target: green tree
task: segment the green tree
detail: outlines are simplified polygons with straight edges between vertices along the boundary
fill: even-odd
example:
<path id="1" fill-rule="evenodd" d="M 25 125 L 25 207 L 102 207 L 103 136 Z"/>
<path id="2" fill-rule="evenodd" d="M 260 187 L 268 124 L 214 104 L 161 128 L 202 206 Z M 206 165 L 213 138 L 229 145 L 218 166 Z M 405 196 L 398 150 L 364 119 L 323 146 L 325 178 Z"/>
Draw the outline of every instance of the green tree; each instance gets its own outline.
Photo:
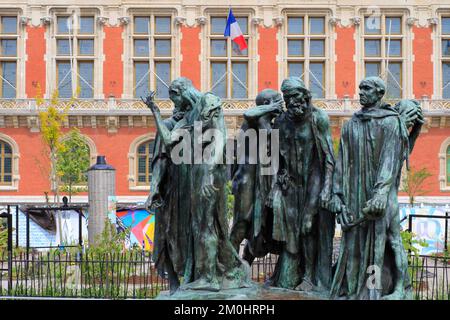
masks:
<path id="1" fill-rule="evenodd" d="M 426 179 L 432 175 L 425 166 L 420 169 L 416 169 L 411 167 L 409 171 L 402 177 L 402 187 L 401 191 L 407 193 L 409 200 L 410 205 L 414 205 L 415 197 L 424 195 L 428 192 L 427 188 Z"/>
<path id="2" fill-rule="evenodd" d="M 232 182 L 230 181 L 228 181 L 226 185 L 225 191 L 226 195 L 227 207 L 226 206 L 227 211 L 226 214 L 228 222 L 232 222 L 233 221 L 234 213 L 234 204 L 235 198 L 232 192 Z"/>
<path id="3" fill-rule="evenodd" d="M 86 178 L 85 171 L 89 168 L 90 158 L 89 148 L 83 139 L 77 127 L 68 132 L 67 138 L 61 143 L 63 148 L 59 148 L 57 154 L 57 173 L 61 183 L 61 190 L 69 192 L 69 202 L 71 202 L 71 198 L 74 193 L 78 191 L 78 190 L 75 186 L 86 182 Z"/>
<path id="4" fill-rule="evenodd" d="M 334 137 L 336 138 L 332 138 L 333 151 L 336 158 L 338 157 L 339 149 L 340 140 L 339 137 Z"/>
<path id="5" fill-rule="evenodd" d="M 6 226 L 2 223 L 0 225 L 0 252 L 5 251 L 7 247 L 8 231 Z M 5 219 L 0 219 L 3 220 Z"/>
<path id="6" fill-rule="evenodd" d="M 62 134 L 61 128 L 64 122 L 67 118 L 67 110 L 59 111 L 57 107 L 59 103 L 58 98 L 58 91 L 56 91 L 52 94 L 52 98 L 49 105 L 45 111 L 39 112 L 40 130 L 44 141 L 48 149 L 48 153 L 50 158 L 50 173 L 49 177 L 51 190 L 54 194 L 55 199 L 58 204 L 60 202 L 59 195 L 59 181 L 57 171 L 57 163 L 58 153 L 63 147 L 60 141 Z M 43 103 L 37 98 L 38 105 Z"/>

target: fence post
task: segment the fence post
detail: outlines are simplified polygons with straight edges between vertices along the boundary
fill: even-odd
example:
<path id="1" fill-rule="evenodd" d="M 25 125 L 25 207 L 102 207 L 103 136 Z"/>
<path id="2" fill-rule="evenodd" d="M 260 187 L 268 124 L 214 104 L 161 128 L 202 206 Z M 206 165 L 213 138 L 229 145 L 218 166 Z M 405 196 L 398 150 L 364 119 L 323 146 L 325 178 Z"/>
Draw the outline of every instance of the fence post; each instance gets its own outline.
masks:
<path id="1" fill-rule="evenodd" d="M 82 210 L 80 209 L 78 210 L 77 210 L 79 217 L 79 235 L 78 233 L 79 239 L 79 246 L 81 247 L 83 245 L 82 232 Z"/>
<path id="2" fill-rule="evenodd" d="M 8 250 L 8 295 L 11 295 L 12 287 L 12 246 L 13 248 L 12 239 L 12 216 L 10 213 L 10 207 L 8 206 L 7 224 L 8 232 L 7 248 Z"/>
<path id="3" fill-rule="evenodd" d="M 408 231 L 411 235 L 412 229 L 412 220 L 413 216 L 410 214 L 408 217 Z M 409 249 L 408 252 L 408 256 L 412 255 L 411 254 L 411 249 Z M 410 241 L 409 247 L 411 247 L 411 243 Z"/>
<path id="4" fill-rule="evenodd" d="M 447 251 L 448 247 L 448 221 L 449 217 L 448 215 L 448 211 L 446 211 L 445 214 L 446 215 L 445 222 L 445 229 L 444 250 Z"/>
<path id="5" fill-rule="evenodd" d="M 26 245 L 27 261 L 29 256 L 30 240 L 30 217 L 29 213 L 30 212 L 26 213 Z"/>
<path id="6" fill-rule="evenodd" d="M 16 248 L 20 247 L 19 246 L 19 207 L 18 205 L 14 206 L 16 207 L 16 231 L 15 229 L 16 233 Z"/>
<path id="7" fill-rule="evenodd" d="M 105 297 L 108 298 L 109 296 L 109 264 L 108 253 L 106 253 L 103 257 L 104 260 L 106 258 L 105 278 L 106 283 L 105 284 L 106 287 L 104 293 L 105 291 Z"/>

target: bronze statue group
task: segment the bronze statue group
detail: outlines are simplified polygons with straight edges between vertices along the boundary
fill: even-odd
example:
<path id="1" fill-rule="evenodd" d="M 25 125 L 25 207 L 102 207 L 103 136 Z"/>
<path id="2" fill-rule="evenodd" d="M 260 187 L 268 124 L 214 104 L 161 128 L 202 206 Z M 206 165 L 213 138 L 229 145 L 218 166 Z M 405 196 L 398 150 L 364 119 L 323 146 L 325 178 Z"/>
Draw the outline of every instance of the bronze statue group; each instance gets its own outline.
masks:
<path id="1" fill-rule="evenodd" d="M 146 204 L 155 211 L 156 222 L 153 258 L 159 271 L 168 275 L 171 293 L 181 290 L 195 290 L 218 291 L 252 286 L 249 269 L 255 257 L 262 257 L 270 253 L 278 255 L 276 267 L 266 286 L 290 289 L 333 299 L 411 299 L 411 286 L 407 271 L 407 256 L 402 244 L 397 194 L 403 165 L 408 166 L 408 159 L 424 122 L 422 111 L 416 100 L 403 100 L 392 106 L 382 101 L 386 88 L 382 79 L 375 77 L 364 78 L 359 87 L 361 108 L 342 126 L 338 155 L 334 154 L 328 115 L 325 111 L 314 106 L 310 92 L 299 77 L 289 77 L 282 82 L 281 93 L 270 89 L 263 90 L 256 96 L 256 106 L 246 111 L 240 133 L 244 135 L 248 130 L 265 131 L 277 143 L 278 161 L 274 174 L 262 173 L 269 165 L 258 160 L 251 161 L 252 153 L 244 138 L 244 159 L 233 166 L 232 189 L 235 199 L 232 229 L 228 231 L 226 190 L 227 168 L 224 159 L 227 135 L 221 100 L 212 93 L 201 94 L 187 78 L 178 78 L 171 83 L 168 93 L 175 106 L 172 117 L 163 120 L 151 94 L 144 101 L 153 113 L 158 131 L 151 166 L 152 171 L 151 192 Z M 205 132 L 209 129 L 217 130 L 222 138 L 200 142 L 201 151 L 214 150 L 211 162 L 179 161 L 174 156 L 193 159 L 180 145 L 191 148 L 196 139 L 195 130 Z M 341 224 L 342 235 L 337 263 L 332 264 L 335 223 Z M 273 149 L 257 140 L 257 148 Z M 246 244 L 241 258 L 239 252 L 244 238 Z"/>

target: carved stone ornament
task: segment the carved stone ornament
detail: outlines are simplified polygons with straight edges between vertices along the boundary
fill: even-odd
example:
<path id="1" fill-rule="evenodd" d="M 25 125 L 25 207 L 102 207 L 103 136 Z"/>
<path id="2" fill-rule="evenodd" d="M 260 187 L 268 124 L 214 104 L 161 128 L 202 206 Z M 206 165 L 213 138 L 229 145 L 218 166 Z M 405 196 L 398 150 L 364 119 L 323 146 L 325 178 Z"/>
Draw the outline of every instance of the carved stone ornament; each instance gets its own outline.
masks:
<path id="1" fill-rule="evenodd" d="M 205 25 L 207 22 L 207 18 L 205 16 L 201 16 L 196 18 L 196 22 L 200 25 Z"/>
<path id="2" fill-rule="evenodd" d="M 109 19 L 109 18 L 103 16 L 99 16 L 98 18 L 97 16 L 97 23 L 101 25 L 106 25 Z"/>
<path id="3" fill-rule="evenodd" d="M 182 25 L 186 22 L 186 18 L 179 16 L 178 16 L 174 18 L 174 21 L 176 25 Z"/>
<path id="4" fill-rule="evenodd" d="M 260 25 L 263 21 L 263 19 L 258 17 L 253 17 L 251 21 L 253 25 L 259 26 L 257 25 Z"/>
<path id="5" fill-rule="evenodd" d="M 276 17 L 273 19 L 275 23 L 275 25 L 280 26 L 282 25 L 284 21 L 284 17 Z"/>
<path id="6" fill-rule="evenodd" d="M 21 16 L 20 19 L 20 24 L 24 26 L 26 26 L 31 19 L 31 18 L 25 16 Z"/>
<path id="7" fill-rule="evenodd" d="M 350 20 L 353 24 L 354 25 L 360 25 L 361 23 L 361 17 L 357 16 L 350 18 Z"/>
<path id="8" fill-rule="evenodd" d="M 46 25 L 50 25 L 52 22 L 52 17 L 48 16 L 43 16 L 45 17 L 41 17 L 40 19 L 42 23 L 42 24 Z"/>
<path id="9" fill-rule="evenodd" d="M 428 18 L 427 21 L 429 25 L 434 25 L 434 26 L 438 25 L 439 21 L 440 20 L 436 17 L 431 17 L 433 18 Z"/>
<path id="10" fill-rule="evenodd" d="M 329 21 L 330 25 L 334 26 L 338 25 L 341 21 L 341 19 L 337 17 L 333 16 L 329 18 Z"/>
<path id="11" fill-rule="evenodd" d="M 414 17 L 408 17 L 406 20 L 406 24 L 409 26 L 414 26 L 414 25 L 418 19 Z"/>
<path id="12" fill-rule="evenodd" d="M 128 25 L 130 22 L 130 18 L 125 16 L 121 17 L 119 17 L 118 20 L 121 25 Z"/>

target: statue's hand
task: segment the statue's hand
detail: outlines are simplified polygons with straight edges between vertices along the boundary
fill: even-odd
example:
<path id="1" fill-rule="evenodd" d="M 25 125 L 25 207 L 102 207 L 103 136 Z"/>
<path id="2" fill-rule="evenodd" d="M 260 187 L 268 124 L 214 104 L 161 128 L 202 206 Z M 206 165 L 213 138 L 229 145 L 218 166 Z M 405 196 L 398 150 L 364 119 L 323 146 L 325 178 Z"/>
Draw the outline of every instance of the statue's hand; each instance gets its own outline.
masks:
<path id="1" fill-rule="evenodd" d="M 273 208 L 273 204 L 274 192 L 276 191 L 273 189 L 277 187 L 273 187 L 267 196 L 265 203 L 265 206 L 271 208 Z"/>
<path id="2" fill-rule="evenodd" d="M 346 207 L 344 206 L 342 209 L 341 213 L 337 216 L 336 220 L 341 226 L 342 231 L 346 231 L 350 229 L 351 225 L 355 220 L 355 218 L 352 213 L 348 211 Z"/>
<path id="3" fill-rule="evenodd" d="M 283 192 L 287 191 L 289 189 L 290 183 L 290 177 L 287 171 L 288 170 L 282 169 L 280 174 L 278 175 L 277 179 L 277 183 L 280 187 Z"/>
<path id="4" fill-rule="evenodd" d="M 209 198 L 213 196 L 218 190 L 215 186 L 211 184 L 207 184 L 207 185 L 202 186 L 201 191 L 201 195 L 206 198 Z"/>
<path id="5" fill-rule="evenodd" d="M 184 117 L 185 113 L 185 111 L 178 110 L 174 110 L 172 117 L 174 120 L 178 122 L 179 121 Z"/>
<path id="6" fill-rule="evenodd" d="M 272 112 L 274 115 L 278 115 L 282 113 L 283 109 L 283 100 L 276 100 L 278 101 L 274 101 L 271 106 L 273 108 Z"/>
<path id="7" fill-rule="evenodd" d="M 306 216 L 305 214 L 302 224 L 301 229 L 302 235 L 306 235 L 310 233 L 311 233 L 312 229 L 313 221 L 313 217 L 311 214 L 307 214 Z"/>
<path id="8" fill-rule="evenodd" d="M 348 228 L 347 227 L 348 225 L 353 222 L 355 218 L 354 217 L 344 206 L 342 206 L 341 211 L 338 215 L 337 217 L 337 221 L 341 226 L 343 230 Z"/>
<path id="9" fill-rule="evenodd" d="M 149 211 L 160 207 L 163 205 L 163 201 L 161 195 L 157 192 L 156 192 L 152 194 L 152 195 L 148 197 L 144 205 Z"/>
<path id="10" fill-rule="evenodd" d="M 331 196 L 329 191 L 328 188 L 324 188 L 321 192 L 319 196 L 319 203 L 320 207 L 324 208 L 329 210 L 329 204 Z"/>
<path id="11" fill-rule="evenodd" d="M 419 118 L 423 119 L 423 116 L 420 104 L 417 100 L 409 100 L 403 99 L 405 100 L 401 100 L 398 104 L 398 107 L 400 115 L 407 128 L 410 128 L 416 122 L 420 122 Z"/>
<path id="12" fill-rule="evenodd" d="M 328 204 L 328 210 L 336 214 L 340 213 L 342 210 L 342 202 L 339 196 L 335 194 L 335 195 L 332 196 L 331 199 Z"/>
<path id="13" fill-rule="evenodd" d="M 208 198 L 212 197 L 212 196 L 220 190 L 214 186 L 214 176 L 211 174 L 209 174 L 209 177 L 205 178 L 202 185 L 200 192 L 203 197 Z"/>
<path id="14" fill-rule="evenodd" d="M 150 91 L 149 95 L 144 99 L 141 95 L 141 99 L 147 106 L 152 112 L 153 114 L 158 113 L 160 113 L 160 111 L 154 101 L 155 92 L 154 91 Z"/>
<path id="15" fill-rule="evenodd" d="M 424 117 L 422 108 L 418 108 L 418 113 L 417 111 L 418 118 L 417 116 L 416 122 L 422 125 L 423 124 L 425 123 L 425 119 Z"/>
<path id="16" fill-rule="evenodd" d="M 384 216 L 387 203 L 387 196 L 381 195 L 383 196 L 377 195 L 375 195 L 372 199 L 368 200 L 364 209 L 363 208 L 363 213 L 368 219 L 372 220 L 380 218 Z"/>

